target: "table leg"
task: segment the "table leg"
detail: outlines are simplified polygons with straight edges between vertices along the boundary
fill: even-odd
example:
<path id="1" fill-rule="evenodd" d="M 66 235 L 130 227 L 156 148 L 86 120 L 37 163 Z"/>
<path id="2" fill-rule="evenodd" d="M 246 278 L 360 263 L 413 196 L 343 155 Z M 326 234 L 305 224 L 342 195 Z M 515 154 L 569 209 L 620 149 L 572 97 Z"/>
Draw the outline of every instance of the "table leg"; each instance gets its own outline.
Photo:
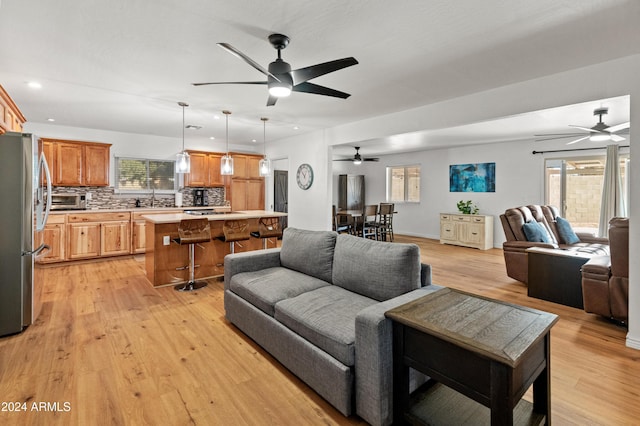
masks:
<path id="1" fill-rule="evenodd" d="M 394 322 L 393 325 L 393 425 L 402 425 L 407 424 L 404 415 L 409 407 L 410 390 L 409 375 L 409 367 L 405 365 L 403 360 L 404 356 L 404 325 Z"/>
<path id="2" fill-rule="evenodd" d="M 550 385 L 550 335 L 548 332 L 544 338 L 546 366 L 544 369 L 535 380 L 533 384 L 533 409 L 534 411 L 545 415 L 545 425 L 551 425 L 551 415 L 550 408 L 551 404 Z"/>
<path id="3" fill-rule="evenodd" d="M 511 376 L 512 370 L 508 367 L 502 364 L 495 362 L 491 362 L 491 382 L 490 397 L 491 425 L 513 425 L 513 407 L 512 402 Z"/>

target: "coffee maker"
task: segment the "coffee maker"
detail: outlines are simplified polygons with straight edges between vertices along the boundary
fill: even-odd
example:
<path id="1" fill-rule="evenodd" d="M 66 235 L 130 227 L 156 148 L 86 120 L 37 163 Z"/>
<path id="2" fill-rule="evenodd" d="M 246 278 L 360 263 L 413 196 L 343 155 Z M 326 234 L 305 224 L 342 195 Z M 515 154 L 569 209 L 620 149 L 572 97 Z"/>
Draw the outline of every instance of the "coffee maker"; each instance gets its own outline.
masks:
<path id="1" fill-rule="evenodd" d="M 208 200 L 207 191 L 204 189 L 195 189 L 194 192 L 194 206 L 208 206 Z"/>

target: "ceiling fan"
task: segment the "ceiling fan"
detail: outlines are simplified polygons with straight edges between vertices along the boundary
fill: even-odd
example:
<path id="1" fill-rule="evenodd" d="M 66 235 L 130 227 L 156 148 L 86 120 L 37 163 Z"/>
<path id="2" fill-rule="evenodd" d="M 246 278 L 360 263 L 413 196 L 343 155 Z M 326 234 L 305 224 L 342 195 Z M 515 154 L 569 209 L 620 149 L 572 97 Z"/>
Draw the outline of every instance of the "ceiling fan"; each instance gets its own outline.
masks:
<path id="1" fill-rule="evenodd" d="M 360 155 L 359 151 L 360 147 L 355 147 L 356 152 L 353 158 L 348 158 L 332 160 L 335 161 L 350 161 L 354 163 L 352 164 L 358 165 L 362 163 L 362 161 L 367 161 L 378 162 L 380 158 L 364 158 Z"/>
<path id="2" fill-rule="evenodd" d="M 282 60 L 280 51 L 288 46 L 290 39 L 284 34 L 270 34 L 268 40 L 278 53 L 277 59 L 270 63 L 267 70 L 239 50 L 227 43 L 216 43 L 222 48 L 244 61 L 267 77 L 267 81 L 220 82 L 192 83 L 195 86 L 218 84 L 250 84 L 267 85 L 269 93 L 267 106 L 273 106 L 279 97 L 285 97 L 290 95 L 291 91 L 301 92 L 336 97 L 344 99 L 348 98 L 350 94 L 308 82 L 312 79 L 359 63 L 352 57 L 335 60 L 303 68 L 292 70 L 290 64 Z"/>
<path id="3" fill-rule="evenodd" d="M 577 138 L 567 143 L 568 146 L 587 139 L 593 142 L 603 142 L 610 141 L 618 142 L 626 139 L 617 133 L 629 133 L 630 121 L 613 126 L 609 126 L 602 121 L 602 116 L 608 114 L 608 107 L 594 109 L 594 116 L 599 116 L 598 124 L 590 128 L 574 125 L 569 125 L 569 127 L 580 129 L 588 133 L 581 132 L 579 133 L 549 134 L 533 135 L 537 137 L 543 137 L 543 139 L 536 139 L 536 142 L 558 139 L 569 138 Z"/>

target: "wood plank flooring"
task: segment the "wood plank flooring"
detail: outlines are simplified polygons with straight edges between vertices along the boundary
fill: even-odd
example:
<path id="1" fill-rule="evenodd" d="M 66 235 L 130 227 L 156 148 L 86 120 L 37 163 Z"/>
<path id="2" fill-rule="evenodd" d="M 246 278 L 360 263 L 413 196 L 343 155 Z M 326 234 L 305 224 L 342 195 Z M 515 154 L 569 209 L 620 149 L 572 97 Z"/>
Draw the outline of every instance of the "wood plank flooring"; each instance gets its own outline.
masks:
<path id="1" fill-rule="evenodd" d="M 345 418 L 238 330 L 224 319 L 222 282 L 212 280 L 206 289 L 187 294 L 176 292 L 170 287 L 153 289 L 145 277 L 142 259 L 128 258 L 51 267 L 46 270 L 45 303 L 40 318 L 22 334 L 0 338 L 0 411 L 0 424 L 23 425 L 184 425 L 189 424 L 212 425 L 354 425 L 365 423 L 356 417 Z M 552 332 L 552 418 L 555 425 L 637 425 L 640 418 L 640 352 L 624 347 L 626 329 L 580 310 L 526 297 L 526 286 L 507 277 L 501 250 L 495 249 L 486 251 L 442 245 L 433 240 L 397 236 L 397 242 L 414 242 L 421 247 L 423 261 L 432 265 L 434 283 L 555 313 L 561 317 Z"/>

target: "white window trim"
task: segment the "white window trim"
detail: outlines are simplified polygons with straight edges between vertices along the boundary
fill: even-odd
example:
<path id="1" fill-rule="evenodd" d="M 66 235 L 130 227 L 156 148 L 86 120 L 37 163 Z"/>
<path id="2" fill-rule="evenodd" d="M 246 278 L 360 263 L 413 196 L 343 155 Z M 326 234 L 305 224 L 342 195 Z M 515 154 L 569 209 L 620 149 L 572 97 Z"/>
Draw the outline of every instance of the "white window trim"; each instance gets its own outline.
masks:
<path id="1" fill-rule="evenodd" d="M 412 168 L 418 168 L 420 172 L 420 191 L 422 188 L 422 175 L 421 164 L 409 164 L 405 165 L 387 166 L 386 169 L 386 176 L 385 180 L 386 188 L 386 195 L 385 193 L 386 202 L 397 204 L 420 204 L 421 200 L 421 193 L 419 193 L 419 198 L 417 201 L 413 201 L 407 200 L 408 194 L 408 179 L 404 179 L 404 188 L 403 192 L 404 196 L 404 200 L 391 200 L 391 175 L 393 169 L 404 168 L 405 178 L 406 176 L 407 169 Z"/>

